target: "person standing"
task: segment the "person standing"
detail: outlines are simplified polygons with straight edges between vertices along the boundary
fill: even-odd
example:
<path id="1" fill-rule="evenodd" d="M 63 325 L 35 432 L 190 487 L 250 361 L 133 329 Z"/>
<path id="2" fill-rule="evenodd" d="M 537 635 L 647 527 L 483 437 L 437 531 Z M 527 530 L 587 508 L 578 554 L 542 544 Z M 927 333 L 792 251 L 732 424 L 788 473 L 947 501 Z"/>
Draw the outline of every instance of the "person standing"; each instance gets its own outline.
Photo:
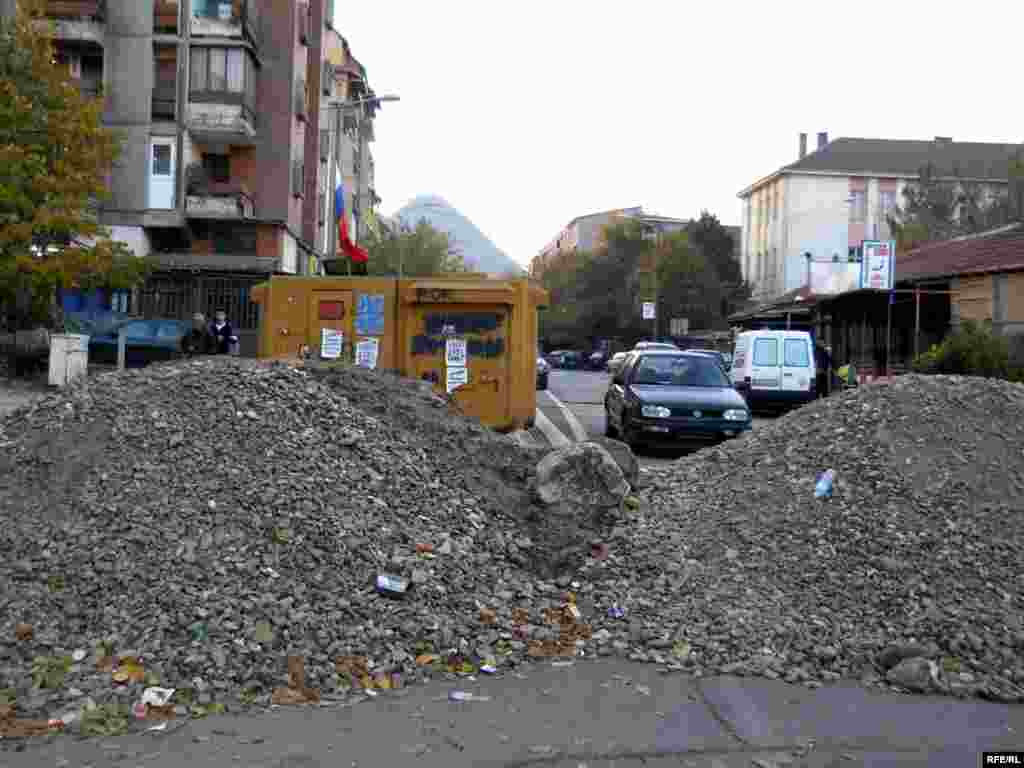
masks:
<path id="1" fill-rule="evenodd" d="M 182 352 L 187 356 L 193 356 L 201 354 L 209 354 L 211 346 L 211 339 L 205 316 L 201 313 L 194 313 L 192 320 L 192 326 L 190 330 L 182 339 Z"/>

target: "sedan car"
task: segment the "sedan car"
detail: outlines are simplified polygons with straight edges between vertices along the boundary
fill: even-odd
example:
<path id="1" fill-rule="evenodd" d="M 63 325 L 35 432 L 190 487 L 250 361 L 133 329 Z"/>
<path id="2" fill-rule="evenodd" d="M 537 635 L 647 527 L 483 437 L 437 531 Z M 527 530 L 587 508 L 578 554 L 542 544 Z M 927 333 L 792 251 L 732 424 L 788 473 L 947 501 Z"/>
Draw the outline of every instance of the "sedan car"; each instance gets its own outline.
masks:
<path id="1" fill-rule="evenodd" d="M 731 356 L 716 350 L 698 349 L 691 349 L 686 351 L 702 354 L 713 357 L 721 362 L 723 369 L 728 372 L 731 366 Z"/>
<path id="2" fill-rule="evenodd" d="M 109 363 L 117 363 L 119 334 L 124 331 L 126 338 L 125 362 L 127 366 L 138 367 L 154 362 L 174 359 L 180 356 L 182 349 L 182 340 L 191 330 L 190 322 L 170 319 L 134 319 L 119 322 L 106 329 L 104 333 L 90 337 L 89 346 L 89 359 L 96 362 Z"/>
<path id="3" fill-rule="evenodd" d="M 546 360 L 542 357 L 538 357 L 536 363 L 536 390 L 546 390 L 548 387 L 548 383 L 550 371 L 550 367 Z"/>
<path id="4" fill-rule="evenodd" d="M 718 361 L 707 355 L 690 352 L 656 350 L 631 353 L 620 370 L 613 378 L 605 398 L 606 433 L 631 445 L 646 443 L 691 440 L 717 442 L 740 435 L 751 428 L 751 414 L 744 399 L 733 387 Z"/>
<path id="5" fill-rule="evenodd" d="M 641 341 L 634 346 L 634 351 L 656 350 L 669 351 L 679 351 L 679 348 L 674 344 L 663 342 Z"/>

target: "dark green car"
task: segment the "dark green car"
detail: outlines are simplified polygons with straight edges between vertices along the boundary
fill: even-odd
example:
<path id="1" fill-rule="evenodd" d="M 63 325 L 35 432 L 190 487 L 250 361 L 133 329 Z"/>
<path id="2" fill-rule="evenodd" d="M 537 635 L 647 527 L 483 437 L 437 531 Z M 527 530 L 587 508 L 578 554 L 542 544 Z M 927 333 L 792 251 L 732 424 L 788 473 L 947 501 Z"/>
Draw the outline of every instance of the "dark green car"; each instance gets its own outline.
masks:
<path id="1" fill-rule="evenodd" d="M 732 385 L 719 362 L 711 356 L 699 353 L 664 351 L 633 351 L 613 378 L 605 398 L 606 434 L 629 444 L 662 443 L 687 440 L 717 442 L 740 435 L 751 428 L 751 414 L 746 402 Z"/>

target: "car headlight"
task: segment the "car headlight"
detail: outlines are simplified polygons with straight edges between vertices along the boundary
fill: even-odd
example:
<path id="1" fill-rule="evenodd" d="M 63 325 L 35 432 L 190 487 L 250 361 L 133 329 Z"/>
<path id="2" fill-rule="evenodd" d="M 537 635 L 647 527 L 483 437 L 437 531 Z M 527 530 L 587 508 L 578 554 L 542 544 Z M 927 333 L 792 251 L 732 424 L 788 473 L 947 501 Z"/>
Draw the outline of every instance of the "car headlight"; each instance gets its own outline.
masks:
<path id="1" fill-rule="evenodd" d="M 671 410 L 667 407 L 655 405 L 644 405 L 641 409 L 641 413 L 643 417 L 652 418 L 667 418 L 671 416 Z"/>
<path id="2" fill-rule="evenodd" d="M 749 419 L 748 411 L 741 409 L 732 409 L 724 411 L 723 418 L 728 421 L 745 421 Z"/>

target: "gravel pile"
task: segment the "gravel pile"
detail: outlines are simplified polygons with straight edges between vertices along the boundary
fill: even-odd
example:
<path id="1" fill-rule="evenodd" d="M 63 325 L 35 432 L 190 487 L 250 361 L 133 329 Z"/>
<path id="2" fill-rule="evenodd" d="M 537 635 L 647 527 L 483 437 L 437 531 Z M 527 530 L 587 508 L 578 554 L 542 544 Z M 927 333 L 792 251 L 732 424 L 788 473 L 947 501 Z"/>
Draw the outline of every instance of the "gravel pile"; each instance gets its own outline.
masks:
<path id="1" fill-rule="evenodd" d="M 720 448 L 702 451 L 673 465 L 644 496 L 647 505 L 613 535 L 609 560 L 590 566 L 584 577 L 596 593 L 620 595 L 632 622 L 632 640 L 648 641 L 635 655 L 658 659 L 679 659 L 704 673 L 753 674 L 813 684 L 847 677 L 908 690 L 974 695 L 1010 702 L 1024 699 L 1024 386 L 977 378 L 905 376 L 890 385 L 870 386 L 809 405 Z M 813 494 L 818 476 L 830 467 L 837 474 L 832 498 L 818 500 Z"/>
<path id="2" fill-rule="evenodd" d="M 560 589 L 542 578 L 556 573 L 549 553 L 560 553 L 557 539 L 532 507 L 531 477 L 539 455 L 450 412 L 448 401 L 384 374 L 310 371 L 229 359 L 207 359 L 97 376 L 65 393 L 50 396 L 0 421 L 0 687 L 23 714 L 71 711 L 85 702 L 131 704 L 151 682 L 187 689 L 204 703 L 269 700 L 273 688 L 287 684 L 287 654 L 303 655 L 307 686 L 342 695 L 352 676 L 338 658 L 360 656 L 368 674 L 400 673 L 404 682 L 456 668 L 476 670 L 485 660 L 505 665 L 525 656 L 528 639 L 496 624 L 499 611 L 508 618 L 515 598 L 540 622 L 543 609 L 564 603 Z M 405 596 L 392 600 L 377 593 L 376 577 L 394 574 L 411 583 Z M 111 680 L 124 658 L 132 680 Z"/>
<path id="3" fill-rule="evenodd" d="M 451 413 L 448 401 L 384 374 L 348 370 L 314 371 L 228 359 L 207 359 L 100 376 L 0 419 L 0 724 L 5 702 L 15 698 L 18 715 L 57 717 L 96 704 L 130 706 L 155 684 L 179 689 L 172 703 L 178 716 L 270 703 L 274 690 L 290 685 L 290 700 L 357 700 L 372 691 L 439 675 L 503 673 L 522 663 L 546 657 L 621 655 L 699 674 L 757 674 L 813 685 L 850 676 L 873 684 L 1012 700 L 1024 699 L 1021 547 L 1024 452 L 1024 387 L 981 380 L 907 377 L 810 405 L 736 442 L 686 458 L 588 530 L 573 530 L 536 500 L 536 454 Z M 405 595 L 381 596 L 374 582 L 383 573 L 408 580 Z M 832 499 L 815 500 L 814 481 L 828 467 L 838 473 Z"/>

